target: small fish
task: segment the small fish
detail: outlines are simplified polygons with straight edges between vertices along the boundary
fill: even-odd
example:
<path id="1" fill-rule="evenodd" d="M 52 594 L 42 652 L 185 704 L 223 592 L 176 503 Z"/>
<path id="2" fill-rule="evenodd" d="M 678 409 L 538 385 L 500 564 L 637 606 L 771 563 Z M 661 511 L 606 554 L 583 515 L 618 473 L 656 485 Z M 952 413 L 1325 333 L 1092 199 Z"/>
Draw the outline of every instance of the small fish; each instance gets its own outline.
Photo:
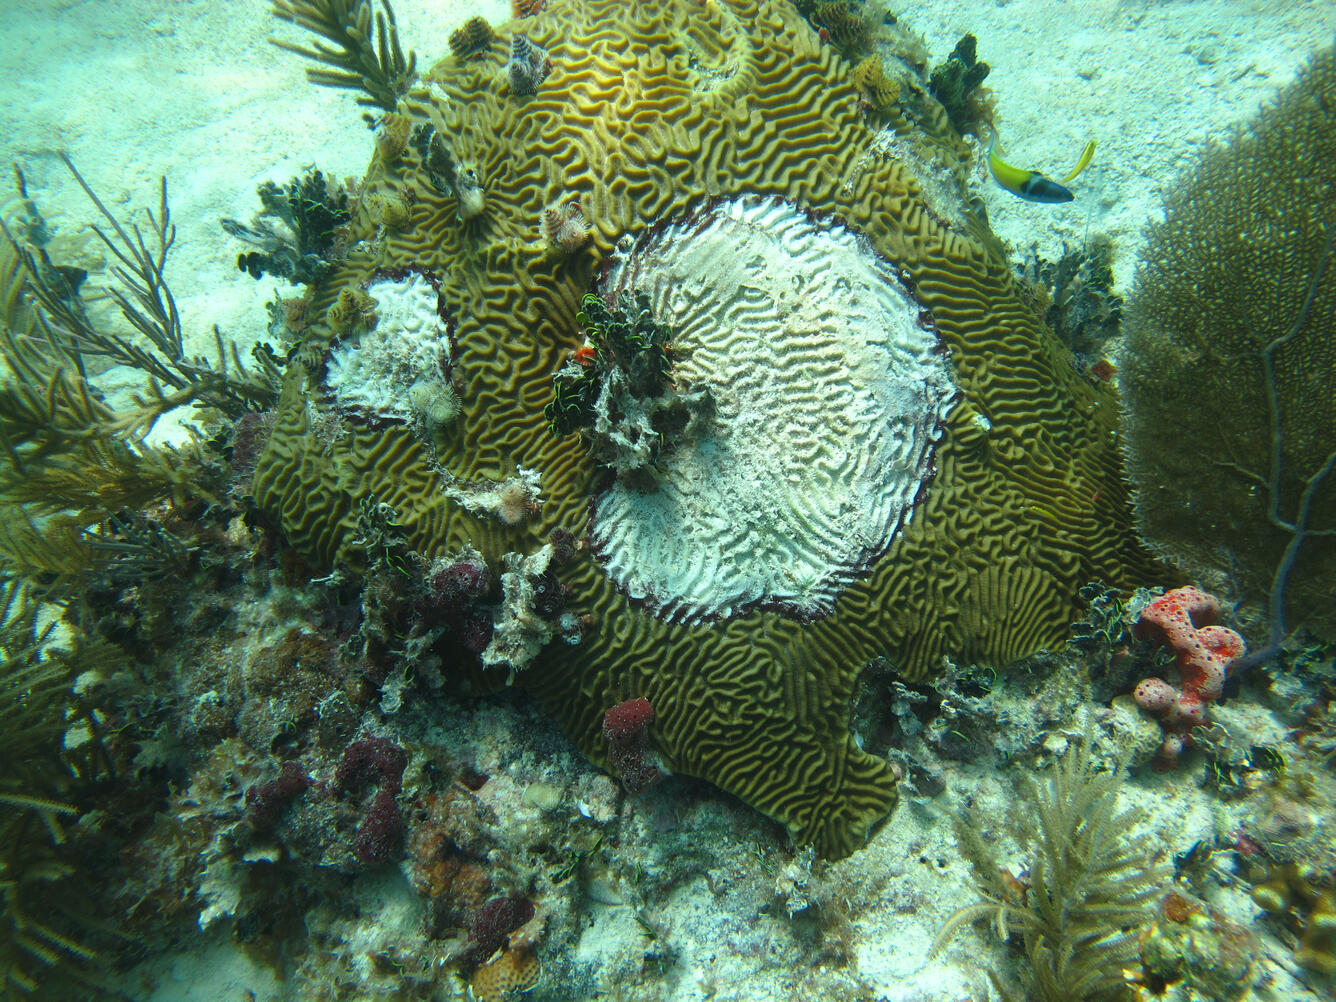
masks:
<path id="1" fill-rule="evenodd" d="M 1074 196 L 1064 184 L 1075 178 L 1091 162 L 1096 144 L 1093 139 L 1086 146 L 1076 167 L 1063 179 L 1063 183 L 1056 182 L 1035 171 L 1023 170 L 1012 166 L 1003 161 L 997 151 L 997 135 L 994 131 L 988 152 L 990 172 L 1001 186 L 1019 197 L 1028 201 L 1047 203 L 1062 203 L 1072 201 Z"/>

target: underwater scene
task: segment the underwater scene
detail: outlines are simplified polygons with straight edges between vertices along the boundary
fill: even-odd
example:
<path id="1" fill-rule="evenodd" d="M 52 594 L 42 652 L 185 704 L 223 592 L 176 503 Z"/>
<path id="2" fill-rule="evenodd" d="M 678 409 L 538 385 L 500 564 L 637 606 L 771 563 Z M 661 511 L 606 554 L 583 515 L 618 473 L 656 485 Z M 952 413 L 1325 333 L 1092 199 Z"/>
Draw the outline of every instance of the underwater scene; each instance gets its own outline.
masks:
<path id="1" fill-rule="evenodd" d="M 1009 0 L 926 3 L 861 0 L 6 0 L 0 15 L 4 186 L 0 217 L 0 963 L 9 1002 L 448 1002 L 1240 1002 L 1336 999 L 1336 3 L 1263 0 Z"/>

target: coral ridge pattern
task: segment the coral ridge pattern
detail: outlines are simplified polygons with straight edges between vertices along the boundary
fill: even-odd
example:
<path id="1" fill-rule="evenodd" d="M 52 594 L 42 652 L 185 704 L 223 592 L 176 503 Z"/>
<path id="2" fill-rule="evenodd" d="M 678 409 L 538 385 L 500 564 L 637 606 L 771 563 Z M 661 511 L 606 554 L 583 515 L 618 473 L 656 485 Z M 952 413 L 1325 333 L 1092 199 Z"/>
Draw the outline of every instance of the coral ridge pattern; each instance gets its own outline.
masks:
<path id="1" fill-rule="evenodd" d="M 544 415 L 554 378 L 582 337 L 575 315 L 617 242 L 688 217 L 715 198 L 767 199 L 758 226 L 802 210 L 832 241 L 851 231 L 905 280 L 885 292 L 903 316 L 914 299 L 930 313 L 947 354 L 934 364 L 904 326 L 874 331 L 870 351 L 897 337 L 920 377 L 905 384 L 912 407 L 861 411 L 869 422 L 902 412 L 917 435 L 943 417 L 930 480 L 893 539 L 882 527 L 905 516 L 911 486 L 926 478 L 921 440 L 907 446 L 896 498 L 873 516 L 869 537 L 837 558 L 839 587 L 794 592 L 821 596 L 816 620 L 768 607 L 701 624 L 667 622 L 626 594 L 588 551 L 559 570 L 567 608 L 588 624 L 578 645 L 554 642 L 514 682 L 532 692 L 593 760 L 608 764 L 602 714 L 622 700 L 645 698 L 654 706 L 653 749 L 667 769 L 708 779 L 786 825 L 795 839 L 836 857 L 860 847 L 897 798 L 890 764 L 862 750 L 849 734 L 851 703 L 860 669 L 875 657 L 888 657 L 911 679 L 939 672 L 945 658 L 1001 664 L 1063 640 L 1087 580 L 1130 585 L 1151 569 L 1133 534 L 1114 441 L 1116 405 L 1111 390 L 1089 384 L 1037 316 L 964 194 L 927 196 L 917 176 L 925 167 L 878 151 L 847 62 L 787 4 L 760 0 L 642 4 L 555 1 L 544 12 L 497 28 L 495 41 L 467 60 L 446 57 L 403 97 L 397 111 L 447 139 L 454 163 L 475 171 L 485 194 L 477 214 L 461 213 L 455 195 L 432 186 L 415 151 L 372 163 L 351 227 L 351 250 L 320 292 L 329 299 L 382 273 L 413 266 L 439 278 L 447 311 L 458 320 L 454 372 L 461 413 L 434 441 L 409 426 L 328 419 L 316 391 L 325 343 L 315 329 L 290 372 L 252 488 L 257 505 L 313 567 L 359 566 L 357 504 L 368 497 L 390 506 L 410 545 L 432 558 L 472 546 L 496 569 L 505 553 L 534 553 L 553 530 L 587 534 L 591 505 L 609 479 L 576 435 L 552 436 Z M 471 512 L 442 492 L 442 483 L 502 482 L 520 467 L 541 472 L 542 511 L 516 525 Z M 549 71 L 528 95 L 508 85 L 506 62 L 519 30 L 548 55 Z M 546 208 L 577 201 L 590 231 L 583 245 L 561 253 L 543 234 Z M 892 113 L 888 126 L 937 150 L 956 149 L 940 109 L 913 123 Z M 389 230 L 372 211 L 373 195 L 411 190 L 409 220 Z M 777 420 L 772 448 L 831 448 L 809 427 L 797 443 Z M 866 435 L 890 448 L 886 429 L 838 428 L 845 445 Z M 767 359 L 774 380 L 795 379 L 787 354 Z M 460 686 L 500 684 L 461 664 Z M 846 378 L 867 381 L 867 362 L 854 354 Z M 930 165 L 938 176 L 964 176 L 955 161 Z M 883 400 L 869 383 L 842 391 Z M 796 299 L 787 322 L 800 323 L 805 305 Z M 948 377 L 958 396 L 944 409 Z"/>

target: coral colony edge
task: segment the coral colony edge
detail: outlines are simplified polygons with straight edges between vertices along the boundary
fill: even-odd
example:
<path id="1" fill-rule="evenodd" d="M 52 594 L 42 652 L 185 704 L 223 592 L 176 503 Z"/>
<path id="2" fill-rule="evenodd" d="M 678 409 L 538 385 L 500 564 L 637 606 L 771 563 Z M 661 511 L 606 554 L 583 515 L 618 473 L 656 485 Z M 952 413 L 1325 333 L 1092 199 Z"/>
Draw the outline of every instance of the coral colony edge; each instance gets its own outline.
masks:
<path id="1" fill-rule="evenodd" d="M 228 267 L 276 285 L 252 349 L 186 329 L 164 274 L 175 237 L 167 180 L 143 212 L 111 207 L 63 153 L 95 228 L 69 240 L 18 163 L 0 245 L 1 461 L 0 956 L 7 999 L 529 999 L 1172 1000 L 1319 999 L 1336 990 L 1336 594 L 1336 47 L 1321 49 L 1244 125 L 1203 152 L 1172 184 L 1126 298 L 1114 291 L 1112 241 L 1095 234 L 1054 261 L 1013 252 L 992 230 L 978 186 L 995 182 L 1038 214 L 1079 198 L 1101 153 L 1093 140 L 1062 182 L 1000 160 L 986 40 L 967 35 L 942 59 L 881 2 L 514 0 L 511 20 L 464 19 L 434 65 L 405 50 L 386 0 L 273 0 L 275 41 L 318 85 L 347 89 L 368 123 L 366 173 L 343 181 L 316 167 L 259 188 L 254 218 L 222 220 Z"/>

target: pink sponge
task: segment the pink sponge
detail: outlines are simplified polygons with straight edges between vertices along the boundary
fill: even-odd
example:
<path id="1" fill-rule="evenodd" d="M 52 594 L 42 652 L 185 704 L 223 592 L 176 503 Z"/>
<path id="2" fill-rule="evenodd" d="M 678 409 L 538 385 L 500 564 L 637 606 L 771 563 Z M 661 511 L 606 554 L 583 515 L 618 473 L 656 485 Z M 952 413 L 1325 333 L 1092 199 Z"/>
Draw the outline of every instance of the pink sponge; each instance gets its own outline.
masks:
<path id="1" fill-rule="evenodd" d="M 1221 694 L 1229 664 L 1245 652 L 1244 640 L 1234 631 L 1214 624 L 1220 612 L 1219 600 L 1190 585 L 1170 591 L 1145 608 L 1132 631 L 1136 637 L 1153 641 L 1174 651 L 1180 679 L 1179 689 L 1158 678 L 1145 678 L 1133 689 L 1133 697 L 1139 706 L 1158 717 L 1165 733 L 1165 739 L 1158 756 L 1160 766 L 1171 769 L 1182 749 L 1190 744 L 1190 731 L 1205 721 L 1207 704 L 1216 700 Z"/>

